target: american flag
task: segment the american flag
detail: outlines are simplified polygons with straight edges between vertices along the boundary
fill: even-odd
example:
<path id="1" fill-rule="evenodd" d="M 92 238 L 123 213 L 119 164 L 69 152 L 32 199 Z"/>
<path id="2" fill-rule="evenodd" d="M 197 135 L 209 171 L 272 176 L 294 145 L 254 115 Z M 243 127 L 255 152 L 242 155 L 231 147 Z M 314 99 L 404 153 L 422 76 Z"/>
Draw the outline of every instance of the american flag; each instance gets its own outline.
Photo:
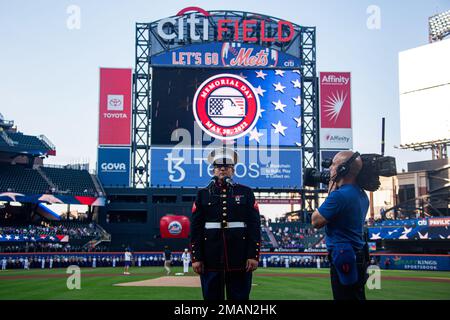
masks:
<path id="1" fill-rule="evenodd" d="M 238 144 L 253 145 L 274 145 L 299 147 L 302 145 L 301 136 L 302 125 L 301 120 L 301 76 L 299 70 L 288 70 L 266 69 L 262 70 L 254 69 L 239 70 L 233 69 L 228 72 L 242 77 L 253 85 L 258 95 L 260 102 L 260 113 L 258 121 L 252 132 L 246 135 L 244 139 L 238 139 Z"/>
<path id="2" fill-rule="evenodd" d="M 223 96 L 217 97 L 213 96 L 208 98 L 208 115 L 211 116 L 234 117 L 241 117 L 245 116 L 245 99 L 241 97 Z M 228 112 L 224 113 L 224 110 L 227 106 L 232 107 L 233 113 Z"/>

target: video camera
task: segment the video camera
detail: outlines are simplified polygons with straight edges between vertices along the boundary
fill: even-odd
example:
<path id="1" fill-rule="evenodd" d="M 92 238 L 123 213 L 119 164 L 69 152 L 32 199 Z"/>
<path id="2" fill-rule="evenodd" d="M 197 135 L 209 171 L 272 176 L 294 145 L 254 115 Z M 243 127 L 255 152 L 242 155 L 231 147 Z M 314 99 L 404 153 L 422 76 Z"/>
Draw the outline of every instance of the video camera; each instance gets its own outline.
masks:
<path id="1" fill-rule="evenodd" d="M 357 184 L 363 189 L 369 191 L 376 191 L 380 185 L 379 177 L 382 176 L 389 177 L 397 174 L 395 158 L 390 156 L 384 156 L 377 154 L 361 154 L 360 156 L 363 164 L 362 168 L 357 177 Z M 322 183 L 328 186 L 330 179 L 330 172 L 328 168 L 332 165 L 332 159 L 324 159 L 321 164 L 323 168 L 328 169 L 326 170 L 320 171 L 314 168 L 307 168 L 304 173 L 303 177 L 304 185 L 306 186 L 315 187 Z"/>

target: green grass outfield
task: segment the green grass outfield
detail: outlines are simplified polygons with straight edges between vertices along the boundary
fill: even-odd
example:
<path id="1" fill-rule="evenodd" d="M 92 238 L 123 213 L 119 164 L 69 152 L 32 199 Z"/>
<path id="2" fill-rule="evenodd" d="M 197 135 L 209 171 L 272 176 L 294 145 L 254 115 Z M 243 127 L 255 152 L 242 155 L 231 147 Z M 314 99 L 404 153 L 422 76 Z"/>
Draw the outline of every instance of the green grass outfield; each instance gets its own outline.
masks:
<path id="1" fill-rule="evenodd" d="M 131 267 L 132 276 L 124 276 L 122 268 L 81 268 L 81 290 L 68 290 L 66 284 L 68 276 L 63 269 L 52 269 L 12 270 L 0 271 L 0 300 L 13 299 L 43 299 L 47 300 L 62 299 L 66 300 L 79 299 L 91 300 L 96 299 L 128 299 L 137 300 L 141 299 L 160 300 L 197 300 L 202 299 L 200 288 L 173 287 L 118 287 L 113 284 L 144 280 L 165 276 L 164 268 L 160 267 Z M 268 268 L 264 269 L 260 268 L 254 274 L 251 299 L 256 300 L 293 300 L 332 299 L 328 269 Z M 386 299 L 390 300 L 405 299 L 419 299 L 446 300 L 450 299 L 450 272 L 414 271 L 407 271 L 381 270 L 381 290 L 366 290 L 368 299 Z M 171 273 L 181 272 L 181 268 L 173 267 Z"/>

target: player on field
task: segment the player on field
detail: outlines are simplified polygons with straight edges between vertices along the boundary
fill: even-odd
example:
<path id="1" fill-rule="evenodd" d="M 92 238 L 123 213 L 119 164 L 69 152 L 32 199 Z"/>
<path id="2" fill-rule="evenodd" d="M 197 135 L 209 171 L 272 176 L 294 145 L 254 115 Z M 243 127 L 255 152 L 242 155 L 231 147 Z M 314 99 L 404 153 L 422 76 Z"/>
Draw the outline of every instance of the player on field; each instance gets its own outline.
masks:
<path id="1" fill-rule="evenodd" d="M 129 248 L 127 248 L 124 255 L 124 264 L 125 262 L 124 273 L 126 275 L 130 275 L 129 268 L 131 265 L 132 257 L 132 253 L 131 253 Z"/>

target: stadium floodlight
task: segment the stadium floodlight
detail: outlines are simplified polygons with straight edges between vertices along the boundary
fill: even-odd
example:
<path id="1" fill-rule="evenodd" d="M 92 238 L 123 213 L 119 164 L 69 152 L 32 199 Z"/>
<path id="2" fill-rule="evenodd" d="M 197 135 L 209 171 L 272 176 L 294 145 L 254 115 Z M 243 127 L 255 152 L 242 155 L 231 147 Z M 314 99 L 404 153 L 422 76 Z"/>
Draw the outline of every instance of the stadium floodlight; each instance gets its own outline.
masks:
<path id="1" fill-rule="evenodd" d="M 450 10 L 449 9 L 448 11 L 435 15 L 429 18 L 429 36 L 430 42 L 438 41 L 450 35 Z"/>

